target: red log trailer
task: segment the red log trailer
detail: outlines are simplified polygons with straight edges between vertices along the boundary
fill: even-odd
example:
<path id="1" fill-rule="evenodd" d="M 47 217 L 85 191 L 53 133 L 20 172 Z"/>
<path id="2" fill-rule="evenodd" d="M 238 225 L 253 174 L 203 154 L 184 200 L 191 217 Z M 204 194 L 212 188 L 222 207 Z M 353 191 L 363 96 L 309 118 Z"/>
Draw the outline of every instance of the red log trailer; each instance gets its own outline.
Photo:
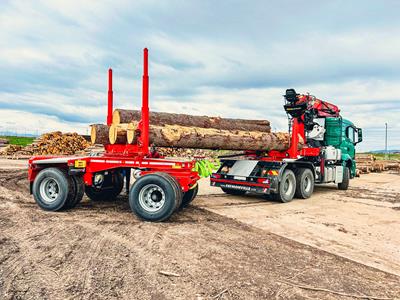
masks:
<path id="1" fill-rule="evenodd" d="M 136 144 L 121 144 L 105 145 L 105 153 L 99 156 L 72 157 L 42 156 L 32 157 L 29 161 L 28 177 L 30 182 L 30 190 L 37 204 L 44 210 L 55 211 L 72 208 L 80 202 L 84 194 L 94 201 L 115 199 L 123 189 L 125 176 L 126 180 L 126 188 L 129 193 L 129 203 L 132 210 L 138 217 L 150 221 L 162 221 L 167 219 L 177 210 L 189 204 L 197 195 L 199 177 L 197 172 L 192 171 L 196 161 L 182 160 L 175 160 L 155 157 L 149 147 L 149 87 L 148 64 L 148 50 L 144 48 L 144 62 L 141 117 L 137 131 L 138 138 Z M 112 71 L 110 68 L 108 74 L 108 103 L 107 124 L 111 126 L 113 106 Z M 140 176 L 130 188 L 130 175 L 133 168 Z"/>

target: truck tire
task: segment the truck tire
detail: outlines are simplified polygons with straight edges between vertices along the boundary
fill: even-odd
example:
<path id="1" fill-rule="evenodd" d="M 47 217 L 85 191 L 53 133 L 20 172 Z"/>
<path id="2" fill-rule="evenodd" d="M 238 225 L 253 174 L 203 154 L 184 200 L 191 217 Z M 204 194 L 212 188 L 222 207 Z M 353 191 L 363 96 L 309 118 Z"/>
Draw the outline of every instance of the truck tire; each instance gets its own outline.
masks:
<path id="1" fill-rule="evenodd" d="M 163 221 L 169 218 L 174 212 L 179 202 L 177 190 L 175 184 L 162 175 L 158 174 L 147 174 L 136 180 L 129 193 L 129 203 L 132 210 L 139 218 L 149 221 Z"/>
<path id="2" fill-rule="evenodd" d="M 75 192 L 75 188 L 73 185 L 73 180 L 67 176 L 65 172 L 57 168 L 46 168 L 39 172 L 34 181 L 32 189 L 33 196 L 36 202 L 43 210 L 52 211 L 58 211 L 64 208 L 66 203 L 69 199 L 73 199 Z"/>
<path id="3" fill-rule="evenodd" d="M 296 188 L 296 177 L 293 171 L 288 169 L 286 169 L 283 174 L 280 183 L 279 182 L 278 193 L 276 194 L 272 194 L 274 199 L 282 202 L 285 203 L 292 201 L 295 194 Z"/>
<path id="4" fill-rule="evenodd" d="M 243 190 L 238 190 L 227 188 L 225 188 L 221 187 L 222 191 L 227 194 L 232 195 L 243 195 L 247 192 Z"/>
<path id="5" fill-rule="evenodd" d="M 295 197 L 298 198 L 305 199 L 310 198 L 312 194 L 314 189 L 314 177 L 313 173 L 310 169 L 306 168 L 301 168 L 297 170 L 296 175 L 296 186 Z"/>
<path id="6" fill-rule="evenodd" d="M 85 188 L 85 194 L 93 201 L 113 201 L 121 192 L 123 188 L 124 184 L 123 175 L 119 172 L 115 172 L 110 176 L 113 176 L 113 186 L 109 187 L 107 187 L 101 188 L 103 187 L 87 186 Z"/>
<path id="7" fill-rule="evenodd" d="M 74 193 L 73 197 L 72 197 L 66 201 L 65 206 L 66 209 L 70 209 L 76 207 L 77 203 L 78 205 L 82 199 L 85 192 L 85 185 L 82 176 L 71 176 L 72 182 L 73 180 L 74 189 Z"/>
<path id="8" fill-rule="evenodd" d="M 350 176 L 350 169 L 348 167 L 344 167 L 343 174 L 343 181 L 340 183 L 338 183 L 338 189 L 341 190 L 347 190 L 349 186 Z"/>
<path id="9" fill-rule="evenodd" d="M 199 187 L 198 188 L 198 183 L 196 183 L 195 187 L 192 188 L 188 190 L 188 191 L 184 193 L 181 205 L 180 204 L 180 209 L 182 209 L 186 207 L 194 200 L 197 195 Z"/>

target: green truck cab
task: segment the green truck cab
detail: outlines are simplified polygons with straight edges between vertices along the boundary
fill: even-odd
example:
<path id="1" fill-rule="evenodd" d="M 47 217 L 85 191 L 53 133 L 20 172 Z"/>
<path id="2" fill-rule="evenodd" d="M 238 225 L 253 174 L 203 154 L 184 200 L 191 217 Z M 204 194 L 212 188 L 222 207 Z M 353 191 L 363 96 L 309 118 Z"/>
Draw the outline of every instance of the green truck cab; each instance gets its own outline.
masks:
<path id="1" fill-rule="evenodd" d="M 326 118 L 325 122 L 325 127 L 326 131 L 325 136 L 325 145 L 334 147 L 341 150 L 341 154 L 342 166 L 350 168 L 350 174 L 351 178 L 356 176 L 355 146 L 362 141 L 362 129 L 355 127 L 353 123 L 346 119 L 340 118 Z"/>

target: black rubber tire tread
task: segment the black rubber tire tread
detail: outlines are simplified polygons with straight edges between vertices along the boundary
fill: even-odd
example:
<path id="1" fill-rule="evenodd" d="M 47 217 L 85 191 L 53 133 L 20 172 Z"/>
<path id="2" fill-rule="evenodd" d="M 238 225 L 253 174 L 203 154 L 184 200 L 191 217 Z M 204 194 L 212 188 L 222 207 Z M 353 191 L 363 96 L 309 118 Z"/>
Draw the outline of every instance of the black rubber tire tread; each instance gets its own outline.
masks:
<path id="1" fill-rule="evenodd" d="M 75 188 L 73 184 L 73 180 L 68 176 L 67 177 L 66 172 L 58 168 L 46 168 L 39 172 L 34 181 L 32 189 L 32 193 L 34 198 L 36 202 L 43 210 L 50 211 L 58 211 L 63 209 L 67 201 L 75 196 Z M 40 194 L 40 185 L 45 178 L 52 177 L 57 183 L 59 187 L 60 194 L 56 202 L 50 203 L 44 202 Z"/>
<path id="2" fill-rule="evenodd" d="M 338 183 L 338 189 L 341 190 L 347 190 L 349 186 L 350 178 L 350 169 L 348 167 L 344 167 L 343 174 L 343 179 L 342 183 Z"/>
<path id="3" fill-rule="evenodd" d="M 180 204 L 180 209 L 182 209 L 186 207 L 194 200 L 197 195 L 199 187 L 197 182 L 196 185 L 194 188 L 190 189 L 186 192 L 185 192 L 183 196 L 181 206 Z"/>
<path id="4" fill-rule="evenodd" d="M 85 186 L 85 194 L 93 201 L 114 201 L 116 198 L 121 192 L 123 188 L 124 184 L 123 176 L 120 172 L 116 171 L 111 175 L 116 177 L 116 184 L 113 188 L 101 189 L 97 188 L 93 186 Z"/>
<path id="5" fill-rule="evenodd" d="M 281 181 L 279 184 L 278 193 L 276 194 L 272 194 L 273 199 L 277 200 L 283 203 L 287 203 L 292 201 L 293 200 L 296 188 L 296 177 L 293 171 L 289 169 L 286 169 L 283 174 L 281 180 Z M 284 181 L 287 176 L 289 176 L 292 181 L 293 187 L 293 191 L 289 197 L 285 197 L 283 193 L 283 185 L 280 183 Z"/>
<path id="6" fill-rule="evenodd" d="M 246 191 L 240 190 L 238 190 L 226 188 L 221 187 L 222 191 L 227 194 L 232 195 L 239 195 L 237 196 L 243 195 L 247 192 Z"/>
<path id="7" fill-rule="evenodd" d="M 314 190 L 314 175 L 313 173 L 310 169 L 306 168 L 300 168 L 295 172 L 296 178 L 296 187 L 295 196 L 296 198 L 305 199 L 310 198 Z M 307 175 L 310 178 L 312 186 L 309 192 L 304 191 L 304 186 L 302 183 L 305 179 Z"/>
<path id="8" fill-rule="evenodd" d="M 82 176 L 70 176 L 73 182 L 75 191 L 74 193 L 74 197 L 70 199 L 69 198 L 65 204 L 65 208 L 67 209 L 70 209 L 76 207 L 77 203 L 78 205 L 82 199 L 85 192 L 85 185 Z"/>
<path id="9" fill-rule="evenodd" d="M 175 211 L 177 201 L 176 199 L 179 194 L 177 196 L 177 190 L 175 184 L 163 174 L 157 173 L 151 173 L 138 178 L 132 186 L 129 193 L 129 203 L 132 211 L 140 218 L 147 221 L 154 221 L 159 222 L 167 220 Z M 165 202 L 163 206 L 159 211 L 153 212 L 149 212 L 144 209 L 140 204 L 139 199 L 139 195 L 142 188 L 149 184 L 155 184 L 162 188 L 164 192 L 166 198 Z"/>
<path id="10" fill-rule="evenodd" d="M 175 211 L 177 211 L 180 207 L 182 203 L 183 197 L 183 195 L 182 188 L 177 180 L 171 175 L 167 173 L 161 172 L 157 172 L 153 174 L 156 174 L 162 176 L 168 180 L 175 186 L 176 198 L 176 206 Z"/>

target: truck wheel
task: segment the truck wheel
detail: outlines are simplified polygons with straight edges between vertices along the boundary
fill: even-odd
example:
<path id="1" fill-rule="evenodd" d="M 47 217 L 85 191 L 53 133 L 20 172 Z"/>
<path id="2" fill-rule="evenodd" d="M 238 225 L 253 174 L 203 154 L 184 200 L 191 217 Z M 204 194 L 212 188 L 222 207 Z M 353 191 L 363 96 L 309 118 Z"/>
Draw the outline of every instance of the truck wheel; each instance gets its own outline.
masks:
<path id="1" fill-rule="evenodd" d="M 180 204 L 180 209 L 182 209 L 186 207 L 194 200 L 197 195 L 198 191 L 198 183 L 196 183 L 195 187 L 194 187 L 190 189 L 186 192 L 184 193 L 181 205 Z"/>
<path id="2" fill-rule="evenodd" d="M 300 168 L 296 174 L 296 186 L 295 197 L 305 199 L 309 198 L 312 194 L 314 189 L 314 176 L 311 170 L 307 168 Z"/>
<path id="3" fill-rule="evenodd" d="M 282 176 L 281 180 L 279 184 L 278 193 L 274 194 L 273 198 L 282 202 L 285 203 L 292 201 L 295 193 L 296 187 L 296 178 L 293 171 L 288 169 L 286 170 L 285 170 Z"/>
<path id="4" fill-rule="evenodd" d="M 104 187 L 86 186 L 85 189 L 85 193 L 91 200 L 96 201 L 113 201 L 121 192 L 123 188 L 124 182 L 122 174 L 119 172 L 115 172 L 111 175 L 106 175 L 108 176 L 112 176 L 113 184 L 113 185 L 108 187 Z"/>
<path id="5" fill-rule="evenodd" d="M 347 190 L 349 186 L 350 176 L 350 169 L 348 167 L 344 167 L 343 174 L 343 181 L 340 183 L 338 183 L 338 189 L 341 190 Z"/>
<path id="6" fill-rule="evenodd" d="M 132 210 L 139 218 L 149 221 L 163 221 L 169 218 L 175 210 L 179 202 L 177 190 L 175 184 L 162 175 L 158 174 L 149 174 L 141 177 L 134 183 L 129 193 L 129 203 Z"/>
<path id="7" fill-rule="evenodd" d="M 82 176 L 71 176 L 72 181 L 74 186 L 74 196 L 66 200 L 65 207 L 66 209 L 70 209 L 75 207 L 82 199 L 85 192 L 85 185 Z"/>
<path id="8" fill-rule="evenodd" d="M 57 168 L 47 168 L 39 172 L 33 183 L 32 191 L 34 198 L 37 204 L 43 209 L 49 211 L 57 211 L 62 209 L 65 205 L 66 201 L 74 197 L 75 190 L 72 179 L 67 176 L 63 171 Z"/>
<path id="9" fill-rule="evenodd" d="M 243 195 L 247 192 L 242 190 L 238 190 L 227 188 L 225 188 L 221 187 L 222 191 L 226 193 L 226 194 L 233 195 Z"/>

